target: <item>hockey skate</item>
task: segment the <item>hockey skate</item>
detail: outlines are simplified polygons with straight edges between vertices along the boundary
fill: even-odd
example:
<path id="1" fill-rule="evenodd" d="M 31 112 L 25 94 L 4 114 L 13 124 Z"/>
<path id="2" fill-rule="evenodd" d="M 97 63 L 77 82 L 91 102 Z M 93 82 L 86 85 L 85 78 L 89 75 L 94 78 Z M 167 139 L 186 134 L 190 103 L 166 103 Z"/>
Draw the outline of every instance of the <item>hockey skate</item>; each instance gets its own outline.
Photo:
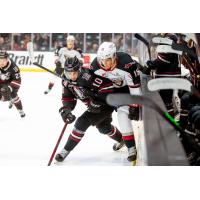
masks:
<path id="1" fill-rule="evenodd" d="M 131 161 L 133 165 L 136 165 L 137 157 L 137 151 L 135 145 L 134 147 L 128 148 L 128 154 L 129 154 L 127 158 L 127 159 L 130 163 Z"/>
<path id="2" fill-rule="evenodd" d="M 52 89 L 48 89 L 44 91 L 44 94 L 48 94 L 51 90 Z"/>
<path id="3" fill-rule="evenodd" d="M 12 101 L 9 101 L 9 105 L 8 107 L 10 110 L 13 106 L 13 105 Z"/>
<path id="4" fill-rule="evenodd" d="M 62 149 L 61 152 L 56 155 L 55 160 L 59 162 L 63 162 L 66 157 L 67 157 L 70 152 L 71 151 L 68 151 L 64 149 Z"/>
<path id="5" fill-rule="evenodd" d="M 25 114 L 23 110 L 18 110 L 21 117 L 21 118 L 25 117 Z"/>
<path id="6" fill-rule="evenodd" d="M 118 142 L 113 145 L 113 150 L 116 151 L 120 150 L 124 145 L 125 144 L 123 140 L 120 141 L 122 142 Z"/>

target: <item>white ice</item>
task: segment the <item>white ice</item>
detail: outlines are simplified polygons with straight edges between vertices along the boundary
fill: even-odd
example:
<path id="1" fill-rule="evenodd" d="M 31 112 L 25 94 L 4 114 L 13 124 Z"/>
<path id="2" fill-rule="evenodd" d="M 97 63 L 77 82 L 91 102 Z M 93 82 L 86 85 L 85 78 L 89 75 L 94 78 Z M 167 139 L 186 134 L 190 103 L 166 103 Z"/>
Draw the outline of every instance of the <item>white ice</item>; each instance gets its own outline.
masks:
<path id="1" fill-rule="evenodd" d="M 46 91 L 49 81 L 53 77 L 47 73 L 33 73 L 27 72 L 22 74 L 22 84 L 19 91 L 19 95 L 22 101 L 26 117 L 22 119 L 14 106 L 11 110 L 8 107 L 8 102 L 0 102 L 0 166 L 46 166 L 48 162 L 64 124 L 58 111 L 61 106 L 61 97 L 62 89 L 60 80 L 58 80 L 51 92 L 47 95 L 43 94 L 45 89 Z M 100 134 L 95 127 L 90 127 L 82 140 L 72 152 L 68 156 L 63 163 L 56 163 L 54 159 L 51 165 L 55 167 L 60 166 L 89 166 L 93 165 L 98 166 L 104 165 L 105 166 L 117 166 L 130 165 L 126 159 L 127 155 L 126 147 L 118 152 L 114 152 L 112 148 L 114 141 L 104 135 Z M 73 124 L 69 124 L 59 146 L 57 152 L 63 148 L 73 127 Z M 78 117 L 83 113 L 86 108 L 80 101 L 73 113 Z M 116 112 L 113 115 L 113 124 L 117 126 Z M 138 123 L 135 127 L 137 133 L 138 131 Z"/>

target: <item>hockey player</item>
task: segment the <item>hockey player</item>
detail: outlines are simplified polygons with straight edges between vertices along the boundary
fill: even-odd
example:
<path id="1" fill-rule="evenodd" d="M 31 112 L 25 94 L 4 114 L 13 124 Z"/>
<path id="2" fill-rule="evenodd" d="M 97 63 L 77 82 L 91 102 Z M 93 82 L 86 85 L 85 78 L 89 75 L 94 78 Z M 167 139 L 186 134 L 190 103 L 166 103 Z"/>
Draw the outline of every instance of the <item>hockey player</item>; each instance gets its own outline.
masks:
<path id="1" fill-rule="evenodd" d="M 189 138 L 194 141 L 196 148 L 194 148 L 194 145 L 190 145 L 187 140 L 183 141 L 182 142 L 188 158 L 188 162 L 189 161 L 191 165 L 200 165 L 200 155 L 196 150 L 197 147 L 200 151 L 200 117 L 200 101 L 197 97 L 192 94 L 188 92 L 181 97 L 181 110 L 180 125 L 185 131 Z"/>
<path id="2" fill-rule="evenodd" d="M 124 92 L 136 95 L 141 95 L 140 81 L 140 77 L 137 70 L 139 64 L 131 58 L 131 56 L 126 53 L 122 52 L 116 52 L 116 45 L 112 42 L 103 42 L 100 46 L 97 53 L 97 57 L 93 61 L 91 64 L 91 69 L 98 75 L 110 79 L 113 83 L 116 89 L 115 92 Z M 120 130 L 122 134 L 125 144 L 128 149 L 128 160 L 135 162 L 137 157 L 137 153 L 132 124 L 131 120 L 138 120 L 139 112 L 139 105 L 129 105 L 125 106 L 122 106 L 117 109 L 118 122 L 120 127 Z"/>
<path id="3" fill-rule="evenodd" d="M 175 78 L 181 77 L 181 69 L 179 66 L 179 59 L 177 54 L 173 53 L 158 53 L 156 59 L 152 61 L 151 60 L 147 61 L 146 65 L 144 66 L 143 73 L 148 74 L 150 74 L 151 70 L 155 70 L 155 78 L 168 77 L 177 77 Z M 173 90 L 162 90 L 159 92 L 169 114 L 174 117 L 173 97 Z M 177 38 L 175 35 L 166 33 L 167 34 L 161 34 L 161 37 L 164 37 L 172 39 L 175 42 L 177 42 Z"/>
<path id="4" fill-rule="evenodd" d="M 196 144 L 196 148 L 200 148 L 199 143 L 200 145 L 200 128 L 199 124 L 200 120 L 200 111 L 200 100 L 195 95 L 191 94 L 193 93 L 185 92 L 181 98 L 181 105 L 180 120 L 180 124 L 182 128 L 183 128 L 190 138 L 194 140 Z M 189 79 L 193 84 L 194 87 L 199 91 L 200 91 L 200 65 L 198 59 L 197 53 L 196 46 L 195 42 L 190 38 L 186 40 L 185 38 L 181 38 L 180 40 L 182 44 L 187 45 L 196 55 L 196 59 L 190 55 L 186 54 L 183 54 L 181 61 L 185 68 L 189 69 L 190 73 L 190 75 Z M 188 143 L 185 143 L 184 147 L 188 156 L 188 159 L 191 165 L 200 165 L 200 155 L 193 146 L 188 145 Z"/>
<path id="5" fill-rule="evenodd" d="M 55 63 L 56 67 L 54 71 L 58 74 L 61 75 L 62 75 L 64 68 L 64 63 L 67 57 L 73 57 L 75 56 L 81 60 L 82 55 L 82 51 L 80 49 L 76 49 L 75 51 L 75 39 L 73 35 L 69 35 L 66 40 L 66 47 L 58 47 L 55 52 Z M 50 92 L 54 85 L 57 78 L 55 76 L 53 80 L 49 82 L 48 89 L 43 93 L 48 94 Z"/>
<path id="6" fill-rule="evenodd" d="M 22 103 L 18 95 L 19 94 L 17 94 L 21 84 L 21 80 L 20 71 L 17 65 L 10 59 L 7 57 L 9 56 L 7 52 L 2 50 L 0 52 L 0 100 L 3 101 L 10 101 L 12 106 L 13 103 L 17 109 L 18 110 L 21 117 L 25 117 L 25 114 L 23 110 Z"/>
<path id="7" fill-rule="evenodd" d="M 190 74 L 190 75 L 188 78 L 193 84 L 196 89 L 200 91 L 200 65 L 198 59 L 197 53 L 196 46 L 193 40 L 192 39 L 188 39 L 186 40 L 182 38 L 180 38 L 180 42 L 189 47 L 196 55 L 196 59 L 195 59 L 189 55 L 185 54 L 181 57 L 181 61 L 184 67 L 189 70 Z M 188 114 L 191 108 L 197 104 L 199 103 L 199 99 L 190 93 L 185 93 L 181 98 L 181 105 L 180 120 L 180 124 L 184 130 L 187 126 L 188 122 Z"/>
<path id="8" fill-rule="evenodd" d="M 96 126 L 100 133 L 107 135 L 111 138 L 118 142 L 113 146 L 113 150 L 118 150 L 122 147 L 124 143 L 122 139 L 122 136 L 118 129 L 111 124 L 112 120 L 112 113 L 114 110 L 114 108 L 109 106 L 104 103 L 106 95 L 111 92 L 113 87 L 112 82 L 107 79 L 98 76 L 91 72 L 86 69 L 81 68 L 82 63 L 75 57 L 73 58 L 68 58 L 65 63 L 64 76 L 67 80 L 62 82 L 63 86 L 63 90 L 62 99 L 63 107 L 61 107 L 59 111 L 61 115 L 64 122 L 69 124 L 75 121 L 76 117 L 72 113 L 76 105 L 77 99 L 79 99 L 86 104 L 88 108 L 76 121 L 72 132 L 69 136 L 67 142 L 61 152 L 57 154 L 55 158 L 58 162 L 62 162 L 66 157 L 75 147 L 79 143 L 83 137 L 87 129 L 91 126 Z"/>

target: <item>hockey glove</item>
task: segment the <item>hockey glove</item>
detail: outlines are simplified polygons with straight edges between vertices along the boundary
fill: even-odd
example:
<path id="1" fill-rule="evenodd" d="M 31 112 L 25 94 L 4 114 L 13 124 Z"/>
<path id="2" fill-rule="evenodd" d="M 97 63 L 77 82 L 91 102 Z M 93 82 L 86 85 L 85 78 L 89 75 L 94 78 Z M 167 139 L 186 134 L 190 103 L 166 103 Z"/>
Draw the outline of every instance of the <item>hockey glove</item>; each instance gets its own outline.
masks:
<path id="1" fill-rule="evenodd" d="M 10 86 L 4 85 L 0 88 L 0 92 L 2 97 L 1 96 L 1 101 L 9 101 L 11 98 L 12 87 Z"/>
<path id="2" fill-rule="evenodd" d="M 1 74 L 0 72 L 0 80 L 4 80 L 3 81 L 8 79 L 8 76 L 5 74 Z"/>
<path id="3" fill-rule="evenodd" d="M 140 106 L 136 104 L 132 104 L 134 105 L 130 105 L 129 108 L 129 112 L 128 116 L 130 120 L 140 121 L 139 120 L 139 118 Z"/>
<path id="4" fill-rule="evenodd" d="M 64 122 L 70 124 L 74 122 L 76 118 L 75 115 L 74 116 L 71 112 L 71 110 L 65 108 L 67 107 L 62 107 L 59 109 L 59 113 L 60 113 L 62 118 Z"/>
<path id="5" fill-rule="evenodd" d="M 101 111 L 101 104 L 92 100 L 91 100 L 88 105 L 88 110 L 86 111 L 93 113 L 100 113 Z"/>
<path id="6" fill-rule="evenodd" d="M 145 65 L 144 64 L 143 69 L 140 68 L 143 74 L 150 75 L 151 69 L 152 71 L 155 67 L 152 61 L 148 60 L 150 61 L 147 61 Z"/>

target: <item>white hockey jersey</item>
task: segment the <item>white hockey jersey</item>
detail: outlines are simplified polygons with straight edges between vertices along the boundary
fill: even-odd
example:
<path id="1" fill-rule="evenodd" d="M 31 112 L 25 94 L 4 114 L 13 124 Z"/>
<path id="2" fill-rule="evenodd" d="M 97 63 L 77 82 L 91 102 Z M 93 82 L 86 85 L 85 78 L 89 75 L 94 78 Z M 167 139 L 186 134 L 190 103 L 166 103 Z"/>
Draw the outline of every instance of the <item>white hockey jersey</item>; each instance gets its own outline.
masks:
<path id="1" fill-rule="evenodd" d="M 55 59 L 60 61 L 62 65 L 62 66 L 64 69 L 64 65 L 66 58 L 72 57 L 76 57 L 75 56 L 79 59 L 81 60 L 81 55 L 77 50 L 71 49 L 70 51 L 67 47 L 63 47 L 61 48 L 56 50 L 55 53 Z"/>
<path id="2" fill-rule="evenodd" d="M 140 82 L 140 77 L 137 68 L 138 63 L 131 58 L 131 56 L 126 53 L 122 52 L 117 52 L 117 66 L 112 70 L 107 71 L 106 69 L 102 67 L 100 63 L 99 64 L 96 57 L 91 64 L 91 70 L 93 70 L 97 75 L 105 77 L 111 80 L 116 88 L 120 88 L 126 86 L 130 87 L 129 88 L 130 94 L 137 95 L 141 95 Z"/>

